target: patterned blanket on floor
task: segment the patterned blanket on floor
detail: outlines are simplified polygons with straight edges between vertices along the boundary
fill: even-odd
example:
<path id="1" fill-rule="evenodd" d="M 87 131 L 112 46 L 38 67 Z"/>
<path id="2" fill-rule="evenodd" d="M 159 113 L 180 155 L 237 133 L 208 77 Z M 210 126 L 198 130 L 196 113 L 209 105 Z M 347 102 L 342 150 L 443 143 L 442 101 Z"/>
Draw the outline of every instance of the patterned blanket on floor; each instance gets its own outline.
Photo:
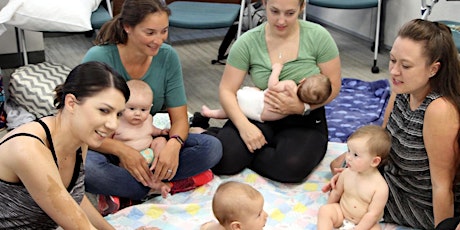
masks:
<path id="1" fill-rule="evenodd" d="M 344 143 L 347 139 L 355 130 L 361 126 L 369 124 L 381 125 L 383 121 L 384 112 L 391 92 L 388 80 L 381 80 L 370 82 L 363 81 L 355 79 L 344 78 L 342 81 L 342 87 L 338 96 L 330 103 L 325 106 L 326 110 L 326 116 L 328 124 L 329 136 L 329 141 L 334 142 L 340 142 Z"/>
<path id="2" fill-rule="evenodd" d="M 319 207 L 327 202 L 327 194 L 321 193 L 321 187 L 328 182 L 331 175 L 328 164 L 337 156 L 346 150 L 346 145 L 342 143 L 336 143 L 330 142 L 326 156 L 322 162 L 303 184 L 286 184 L 275 182 L 260 176 L 248 169 L 234 176 L 217 176 L 209 183 L 192 191 L 176 194 L 165 199 L 156 197 L 144 203 L 126 208 L 105 218 L 118 229 L 134 229 L 142 225 L 157 226 L 164 230 L 198 230 L 201 224 L 214 219 L 211 207 L 212 197 L 219 184 L 225 181 L 232 180 L 244 182 L 251 185 L 263 194 L 265 201 L 264 209 L 268 214 L 268 220 L 264 230 L 312 230 L 316 229 L 316 220 Z M 383 230 L 405 230 L 409 229 L 389 224 L 382 224 Z"/>

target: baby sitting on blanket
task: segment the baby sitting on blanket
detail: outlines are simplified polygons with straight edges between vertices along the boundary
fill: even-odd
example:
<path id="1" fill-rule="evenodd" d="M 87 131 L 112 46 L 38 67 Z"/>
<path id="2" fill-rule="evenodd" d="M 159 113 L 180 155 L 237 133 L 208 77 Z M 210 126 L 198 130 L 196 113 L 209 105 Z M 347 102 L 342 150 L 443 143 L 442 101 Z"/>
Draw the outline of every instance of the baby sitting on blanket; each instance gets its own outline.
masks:
<path id="1" fill-rule="evenodd" d="M 216 191 L 213 198 L 212 205 L 213 213 L 219 222 L 210 221 L 201 226 L 200 230 L 214 230 L 237 229 L 241 229 L 262 230 L 266 223 L 268 214 L 263 210 L 264 203 L 264 199 L 261 193 L 249 185 L 244 183 L 233 181 L 221 183 Z"/>
<path id="2" fill-rule="evenodd" d="M 363 229 L 380 230 L 379 220 L 383 217 L 384 208 L 388 199 L 389 189 L 385 180 L 378 170 L 378 166 L 385 163 L 390 151 L 391 143 L 391 136 L 385 129 L 379 126 L 371 125 L 367 125 L 359 128 L 349 137 L 347 142 L 348 150 L 346 153 L 346 167 L 341 173 L 336 183 L 335 187 L 330 193 L 327 204 L 323 205 L 319 210 L 317 226 L 317 230 L 330 230 L 334 228 L 339 228 L 340 230 L 357 229 Z"/>

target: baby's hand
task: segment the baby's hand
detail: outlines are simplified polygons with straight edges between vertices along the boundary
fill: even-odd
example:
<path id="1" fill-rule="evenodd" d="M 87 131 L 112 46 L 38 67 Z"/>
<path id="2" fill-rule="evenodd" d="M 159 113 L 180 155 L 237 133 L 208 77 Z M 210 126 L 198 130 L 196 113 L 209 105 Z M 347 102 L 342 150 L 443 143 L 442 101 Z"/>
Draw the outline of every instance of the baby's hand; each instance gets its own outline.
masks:
<path id="1" fill-rule="evenodd" d="M 171 129 L 162 129 L 160 133 L 160 135 L 168 135 L 170 130 Z"/>
<path id="2" fill-rule="evenodd" d="M 326 193 L 332 190 L 336 187 L 336 184 L 340 174 L 344 169 L 345 168 L 341 168 L 336 170 L 339 171 L 331 178 L 330 182 L 323 186 L 322 188 L 322 192 L 325 193 Z"/>

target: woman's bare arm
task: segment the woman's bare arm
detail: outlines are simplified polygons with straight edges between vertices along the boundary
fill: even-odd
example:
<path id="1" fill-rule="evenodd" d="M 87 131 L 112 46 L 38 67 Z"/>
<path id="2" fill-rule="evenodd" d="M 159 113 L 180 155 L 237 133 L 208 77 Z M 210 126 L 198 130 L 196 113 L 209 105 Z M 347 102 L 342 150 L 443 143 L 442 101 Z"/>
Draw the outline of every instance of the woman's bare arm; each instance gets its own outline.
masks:
<path id="1" fill-rule="evenodd" d="M 116 229 L 108 223 L 96 209 L 93 205 L 85 195 L 80 205 L 88 217 L 90 221 L 98 230 L 102 230 L 107 229 L 109 230 Z"/>
<path id="2" fill-rule="evenodd" d="M 436 227 L 442 220 L 454 216 L 454 203 L 453 184 L 457 168 L 457 164 L 459 155 L 459 147 L 457 143 L 457 134 L 460 127 L 458 114 L 454 106 L 449 102 L 443 98 L 438 98 L 429 105 L 425 113 L 423 131 L 424 142 L 427 153 L 428 154 L 432 186 L 434 221 Z"/>
<path id="3" fill-rule="evenodd" d="M 44 212 L 60 226 L 66 229 L 95 229 L 84 211 L 71 196 L 65 187 L 70 183 L 73 172 L 73 167 L 66 167 L 75 165 L 69 157 L 67 165 L 64 161 L 60 161 L 61 169 L 61 173 L 58 169 L 49 149 L 38 140 L 27 137 L 17 137 L 1 145 L 3 148 L 8 149 L 12 157 L 8 158 L 8 168 L 10 172 L 17 176 L 17 179 L 24 184 L 31 196 Z M 66 176 L 62 179 L 61 174 Z M 63 180 L 66 184 L 64 186 Z"/>
<path id="4" fill-rule="evenodd" d="M 337 57 L 327 62 L 321 63 L 318 64 L 319 67 L 322 74 L 328 77 L 331 83 L 332 92 L 331 93 L 330 97 L 322 104 L 314 106 L 313 107 L 312 109 L 317 108 L 323 106 L 327 104 L 336 98 L 339 94 L 341 87 L 341 69 L 340 58 L 338 55 Z"/>
<path id="5" fill-rule="evenodd" d="M 260 148 L 267 143 L 261 131 L 255 125 L 251 123 L 243 113 L 239 107 L 236 96 L 236 92 L 241 86 L 247 73 L 246 71 L 240 70 L 228 64 L 225 67 L 223 75 L 220 83 L 219 90 L 219 96 L 221 104 L 226 113 L 230 120 L 234 123 L 237 128 L 239 132 L 241 137 L 250 151 L 252 152 L 256 149 Z"/>
<path id="6" fill-rule="evenodd" d="M 388 101 L 387 106 L 385 110 L 384 117 L 382 125 L 383 128 L 385 128 L 387 124 L 391 113 L 393 109 L 396 96 L 396 95 L 397 94 L 392 92 Z"/>

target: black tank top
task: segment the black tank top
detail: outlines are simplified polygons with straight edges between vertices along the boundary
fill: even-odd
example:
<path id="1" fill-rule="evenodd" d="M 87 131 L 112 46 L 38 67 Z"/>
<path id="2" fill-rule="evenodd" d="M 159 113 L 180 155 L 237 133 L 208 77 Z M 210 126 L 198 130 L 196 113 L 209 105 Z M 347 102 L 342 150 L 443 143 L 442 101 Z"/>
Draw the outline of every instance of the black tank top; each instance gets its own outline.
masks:
<path id="1" fill-rule="evenodd" d="M 8 228 L 33 229 L 56 229 L 58 226 L 34 201 L 25 187 L 21 182 L 15 183 L 7 182 L 0 179 L 0 229 Z M 77 149 L 77 157 L 75 162 L 73 175 L 70 183 L 67 189 L 76 202 L 80 204 L 84 195 L 84 170 L 81 149 Z M 49 143 L 49 147 L 55 162 L 58 167 L 56 155 L 50 131 L 46 124 L 40 120 L 36 121 L 42 126 L 45 131 L 47 139 Z M 1 145 L 7 141 L 18 136 L 26 136 L 34 138 L 45 144 L 39 137 L 28 133 L 17 133 L 3 140 L 0 144 Z"/>

